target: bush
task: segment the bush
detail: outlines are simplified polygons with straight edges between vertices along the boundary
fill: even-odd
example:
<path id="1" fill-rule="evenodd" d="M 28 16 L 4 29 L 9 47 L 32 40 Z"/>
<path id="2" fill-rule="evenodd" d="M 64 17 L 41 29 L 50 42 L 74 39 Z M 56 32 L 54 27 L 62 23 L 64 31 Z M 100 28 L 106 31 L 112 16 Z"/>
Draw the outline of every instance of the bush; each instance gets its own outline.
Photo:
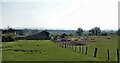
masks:
<path id="1" fill-rule="evenodd" d="M 16 38 L 14 34 L 5 34 L 3 35 L 2 36 L 2 42 L 11 42 L 16 40 Z"/>
<path id="2" fill-rule="evenodd" d="M 100 34 L 103 36 L 107 36 L 109 34 L 105 33 Z"/>

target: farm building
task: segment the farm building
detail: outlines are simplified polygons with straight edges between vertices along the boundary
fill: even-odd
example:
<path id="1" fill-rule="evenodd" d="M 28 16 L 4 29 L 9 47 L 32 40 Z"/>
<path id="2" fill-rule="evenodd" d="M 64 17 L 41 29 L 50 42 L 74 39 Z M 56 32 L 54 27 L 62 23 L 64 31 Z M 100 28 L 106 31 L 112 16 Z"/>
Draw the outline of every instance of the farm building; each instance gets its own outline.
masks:
<path id="1" fill-rule="evenodd" d="M 26 40 L 26 36 L 17 35 L 17 39 L 20 40 Z"/>
<path id="2" fill-rule="evenodd" d="M 32 35 L 26 37 L 27 40 L 46 40 L 50 39 L 49 35 L 50 33 L 46 31 L 42 31 L 42 32 Z"/>
<path id="3" fill-rule="evenodd" d="M 23 30 L 16 29 L 16 34 L 19 35 L 24 35 L 24 34 Z"/>

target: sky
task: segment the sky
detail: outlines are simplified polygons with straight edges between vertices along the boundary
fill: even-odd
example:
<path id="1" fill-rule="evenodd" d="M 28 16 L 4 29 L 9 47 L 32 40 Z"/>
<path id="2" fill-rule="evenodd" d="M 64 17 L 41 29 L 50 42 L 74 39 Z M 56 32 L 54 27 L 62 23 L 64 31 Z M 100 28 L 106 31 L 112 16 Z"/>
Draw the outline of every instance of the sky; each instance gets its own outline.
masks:
<path id="1" fill-rule="evenodd" d="M 64 29 L 75 30 L 79 27 L 83 28 L 84 30 L 88 30 L 96 26 L 101 28 L 102 30 L 107 29 L 117 30 L 118 28 L 118 1 L 120 0 L 1 0 L 0 7 L 0 28 L 4 28 L 8 26 L 15 28 L 23 28 L 21 27 L 28 28 L 36 28 L 53 29 Z"/>

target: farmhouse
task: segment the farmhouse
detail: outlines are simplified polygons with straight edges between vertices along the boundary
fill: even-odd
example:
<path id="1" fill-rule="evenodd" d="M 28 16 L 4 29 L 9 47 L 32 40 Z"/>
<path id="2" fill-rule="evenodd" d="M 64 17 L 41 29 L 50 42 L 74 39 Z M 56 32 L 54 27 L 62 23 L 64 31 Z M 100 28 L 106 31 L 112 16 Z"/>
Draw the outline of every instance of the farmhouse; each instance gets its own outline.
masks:
<path id="1" fill-rule="evenodd" d="M 49 35 L 50 33 L 46 31 L 42 31 L 42 32 L 32 35 L 26 37 L 27 40 L 46 40 L 50 39 Z"/>

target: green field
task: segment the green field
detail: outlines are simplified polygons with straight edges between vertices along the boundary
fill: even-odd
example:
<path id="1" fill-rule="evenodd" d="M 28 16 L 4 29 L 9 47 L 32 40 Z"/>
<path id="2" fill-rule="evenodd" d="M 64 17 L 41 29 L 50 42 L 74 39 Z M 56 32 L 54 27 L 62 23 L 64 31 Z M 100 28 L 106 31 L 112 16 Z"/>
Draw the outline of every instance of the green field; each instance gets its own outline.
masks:
<path id="1" fill-rule="evenodd" d="M 20 40 L 13 42 L 6 42 L 2 43 L 3 50 L 2 51 L 2 60 L 5 61 L 106 61 L 107 59 L 107 50 L 109 47 L 110 51 L 110 61 L 117 61 L 117 57 L 116 50 L 118 46 L 118 38 L 116 36 L 112 36 L 114 37 L 110 37 L 112 38 L 108 40 L 107 37 L 97 37 L 97 41 L 89 44 L 85 46 L 88 46 L 88 54 L 86 55 L 83 53 L 75 52 L 74 50 L 70 50 L 67 48 L 62 48 L 58 45 L 49 40 Z M 94 48 L 98 48 L 98 50 L 97 57 L 95 58 L 93 57 L 94 49 Z M 77 50 L 78 52 L 78 47 Z"/>
<path id="2" fill-rule="evenodd" d="M 104 61 L 108 60 L 107 59 L 107 54 L 108 54 L 107 50 L 109 49 L 110 53 L 110 61 L 117 61 L 117 55 L 118 41 L 118 37 L 116 36 L 111 37 L 111 39 L 107 39 L 107 37 L 104 37 L 100 36 L 102 37 L 97 37 L 97 41 L 94 43 L 92 43 L 86 46 L 88 46 L 88 56 L 93 56 L 93 54 L 94 48 L 98 48 L 98 51 L 96 59 L 97 58 L 98 58 Z"/>

